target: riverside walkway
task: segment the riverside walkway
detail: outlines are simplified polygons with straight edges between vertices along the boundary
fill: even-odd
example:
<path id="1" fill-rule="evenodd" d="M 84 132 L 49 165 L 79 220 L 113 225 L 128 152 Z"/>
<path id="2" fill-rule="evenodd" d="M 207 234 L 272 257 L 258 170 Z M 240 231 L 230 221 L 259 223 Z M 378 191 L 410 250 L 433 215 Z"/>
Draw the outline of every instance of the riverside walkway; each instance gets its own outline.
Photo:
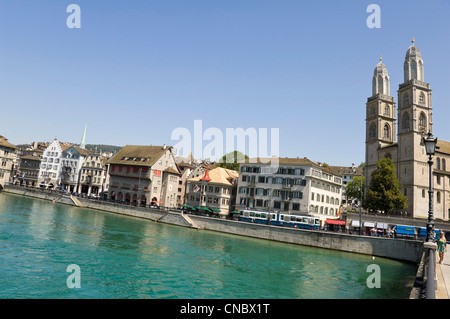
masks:
<path id="1" fill-rule="evenodd" d="M 439 264 L 439 258 L 437 253 L 436 260 L 437 283 L 436 299 L 449 299 L 450 293 L 450 258 L 450 251 L 444 254 L 444 259 L 443 264 Z"/>

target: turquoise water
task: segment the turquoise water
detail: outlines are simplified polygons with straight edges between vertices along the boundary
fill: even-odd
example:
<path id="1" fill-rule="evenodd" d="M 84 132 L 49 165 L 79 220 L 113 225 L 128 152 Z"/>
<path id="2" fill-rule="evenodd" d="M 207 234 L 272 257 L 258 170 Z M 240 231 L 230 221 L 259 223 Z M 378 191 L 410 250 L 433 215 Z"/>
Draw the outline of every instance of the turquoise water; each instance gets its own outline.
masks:
<path id="1" fill-rule="evenodd" d="M 46 201 L 3 193 L 0 198 L 0 298 L 287 298 L 365 298 L 408 298 L 416 270 L 414 265 L 386 259 L 367 256 L 260 240 L 205 231 L 200 231 L 86 209 L 57 204 Z M 376 264 L 380 267 L 381 288 L 367 288 L 366 279 L 372 274 L 366 270 L 370 264 Z M 80 266 L 80 288 L 68 289 L 67 278 L 73 273 L 66 270 L 71 263 Z"/>

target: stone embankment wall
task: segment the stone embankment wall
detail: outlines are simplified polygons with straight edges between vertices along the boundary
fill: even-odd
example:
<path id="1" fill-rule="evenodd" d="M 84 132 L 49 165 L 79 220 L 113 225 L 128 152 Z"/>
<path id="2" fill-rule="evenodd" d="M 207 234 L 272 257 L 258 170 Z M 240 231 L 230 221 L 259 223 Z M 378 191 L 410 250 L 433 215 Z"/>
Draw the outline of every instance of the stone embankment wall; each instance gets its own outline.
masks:
<path id="1" fill-rule="evenodd" d="M 423 243 L 419 241 L 354 235 L 325 231 L 315 231 L 248 223 L 230 220 L 190 215 L 186 218 L 179 212 L 172 212 L 161 210 L 122 205 L 108 202 L 79 199 L 83 207 L 124 215 L 152 220 L 158 222 L 181 226 L 214 231 L 281 242 L 363 254 L 411 262 L 419 262 L 423 251 Z M 30 190 L 25 188 L 11 187 L 6 186 L 4 191 L 16 194 L 54 201 L 60 203 L 71 205 L 75 205 L 74 201 L 67 195 L 41 192 L 37 190 Z"/>

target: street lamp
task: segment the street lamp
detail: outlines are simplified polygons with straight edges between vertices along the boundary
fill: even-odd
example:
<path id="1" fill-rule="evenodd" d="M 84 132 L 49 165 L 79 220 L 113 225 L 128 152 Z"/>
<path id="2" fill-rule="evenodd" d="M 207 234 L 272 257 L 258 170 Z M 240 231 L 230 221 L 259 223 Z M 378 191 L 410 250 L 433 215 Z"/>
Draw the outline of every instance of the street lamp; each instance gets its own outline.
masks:
<path id="1" fill-rule="evenodd" d="M 429 167 L 429 209 L 428 213 L 427 232 L 426 242 L 434 242 L 434 228 L 433 207 L 433 197 L 434 193 L 432 185 L 433 181 L 432 172 L 432 168 L 433 164 L 432 155 L 434 155 L 437 142 L 437 138 L 433 138 L 432 132 L 428 132 L 427 136 L 422 138 L 423 144 L 425 145 L 426 153 L 429 157 L 428 163 Z"/>
<path id="2" fill-rule="evenodd" d="M 363 234 L 362 233 L 362 207 L 363 189 L 363 174 L 361 170 L 360 191 L 360 195 L 359 214 L 359 235 Z M 354 163 L 352 163 L 352 169 L 353 173 L 356 173 L 357 171 L 355 168 Z"/>

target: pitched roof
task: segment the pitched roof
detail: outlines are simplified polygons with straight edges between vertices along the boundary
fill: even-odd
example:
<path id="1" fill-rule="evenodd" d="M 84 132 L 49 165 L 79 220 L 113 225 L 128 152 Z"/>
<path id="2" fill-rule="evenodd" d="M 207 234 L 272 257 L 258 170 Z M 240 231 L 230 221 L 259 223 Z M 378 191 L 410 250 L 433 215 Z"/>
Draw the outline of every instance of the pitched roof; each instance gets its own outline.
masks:
<path id="1" fill-rule="evenodd" d="M 233 185 L 232 182 L 233 179 L 237 180 L 239 177 L 239 173 L 233 170 L 228 169 L 220 167 L 217 167 L 209 171 L 209 176 L 211 180 L 207 183 L 223 184 L 228 185 Z M 194 182 L 196 181 L 200 181 L 202 180 L 204 176 L 203 175 L 197 177 L 188 179 L 188 181 Z"/>
<path id="2" fill-rule="evenodd" d="M 82 155 L 87 156 L 91 155 L 90 154 L 90 151 L 86 149 L 81 148 L 75 145 L 68 145 L 70 146 L 65 145 L 61 145 L 62 150 L 65 151 L 71 148 L 75 149 L 76 151 Z M 60 144 L 62 144 L 61 142 Z"/>
<path id="3" fill-rule="evenodd" d="M 450 142 L 445 141 L 441 140 L 438 139 L 436 146 L 436 151 L 442 153 L 449 154 L 450 156 Z"/>
<path id="4" fill-rule="evenodd" d="M 169 167 L 165 169 L 164 172 L 178 175 L 182 175 L 178 170 L 172 167 Z"/>
<path id="5" fill-rule="evenodd" d="M 107 163 L 114 164 L 128 165 L 143 166 L 151 166 L 156 163 L 167 150 L 171 148 L 170 146 L 166 147 L 160 146 L 153 146 L 131 145 L 126 145 L 113 156 Z"/>
<path id="6" fill-rule="evenodd" d="M 352 170 L 352 167 L 344 166 L 328 166 L 328 167 L 332 172 L 333 174 L 342 175 L 357 175 L 357 176 L 361 175 L 362 171 L 362 168 L 360 167 L 354 167 Z M 356 171 L 356 172 L 353 171 L 357 170 Z M 345 170 L 345 174 L 344 172 Z"/>
<path id="7" fill-rule="evenodd" d="M 187 163 L 183 161 L 180 162 L 176 164 L 180 167 L 182 167 L 195 168 L 195 166 L 191 164 Z"/>
<path id="8" fill-rule="evenodd" d="M 8 142 L 8 141 L 5 137 L 1 136 L 0 137 L 0 145 L 1 147 L 5 147 L 15 149 L 16 149 L 18 148 L 14 145 Z"/>
<path id="9" fill-rule="evenodd" d="M 242 163 L 249 164 L 255 163 L 260 164 L 268 164 L 272 162 L 273 161 L 278 161 L 279 164 L 283 164 L 310 165 L 319 166 L 317 164 L 305 157 L 303 158 L 288 158 L 274 157 L 272 158 L 252 158 L 243 160 L 238 162 L 242 164 Z"/>

